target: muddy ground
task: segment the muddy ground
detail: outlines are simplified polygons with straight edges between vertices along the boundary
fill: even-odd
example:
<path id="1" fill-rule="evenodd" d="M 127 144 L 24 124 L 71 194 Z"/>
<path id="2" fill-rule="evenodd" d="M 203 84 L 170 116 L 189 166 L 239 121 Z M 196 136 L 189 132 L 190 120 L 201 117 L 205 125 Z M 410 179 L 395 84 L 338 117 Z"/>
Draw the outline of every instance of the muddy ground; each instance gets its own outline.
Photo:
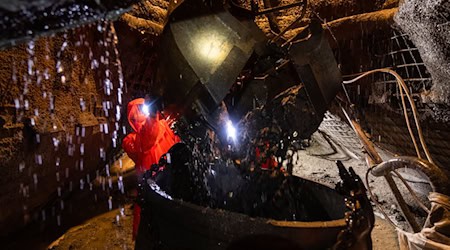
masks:
<path id="1" fill-rule="evenodd" d="M 48 248 L 53 250 L 62 249 L 134 249 L 134 242 L 132 239 L 132 226 L 133 220 L 131 204 L 127 204 L 123 212 L 119 209 L 114 210 L 100 215 L 89 220 L 80 225 L 74 227 L 70 229 L 62 236 L 57 240 L 51 244 Z"/>

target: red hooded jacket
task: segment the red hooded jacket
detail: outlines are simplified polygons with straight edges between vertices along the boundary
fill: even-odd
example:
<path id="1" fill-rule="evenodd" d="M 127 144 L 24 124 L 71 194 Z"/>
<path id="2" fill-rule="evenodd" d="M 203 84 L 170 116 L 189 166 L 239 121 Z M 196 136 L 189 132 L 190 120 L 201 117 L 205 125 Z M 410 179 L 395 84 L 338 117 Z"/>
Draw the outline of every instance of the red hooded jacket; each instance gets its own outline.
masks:
<path id="1" fill-rule="evenodd" d="M 134 131 L 127 135 L 124 139 L 122 145 L 123 148 L 130 158 L 134 161 L 138 175 L 143 174 L 146 170 L 150 169 L 151 165 L 158 163 L 159 159 L 164 154 L 175 144 L 180 141 L 179 137 L 174 134 L 166 120 L 161 118 L 158 111 L 156 115 L 144 114 L 144 104 L 145 100 L 141 98 L 129 102 L 128 107 L 128 120 Z M 140 218 L 140 207 L 135 203 L 133 229 L 133 240 L 136 236 Z"/>
<path id="2" fill-rule="evenodd" d="M 123 141 L 123 148 L 128 155 L 135 163 L 139 175 L 149 169 L 151 165 L 158 162 L 160 157 L 165 153 L 176 143 L 180 141 L 179 137 L 174 134 L 166 120 L 161 118 L 159 112 L 154 116 L 148 115 L 143 112 L 144 104 L 144 98 L 140 98 L 132 101 L 128 104 L 128 120 L 134 131 L 126 136 Z"/>

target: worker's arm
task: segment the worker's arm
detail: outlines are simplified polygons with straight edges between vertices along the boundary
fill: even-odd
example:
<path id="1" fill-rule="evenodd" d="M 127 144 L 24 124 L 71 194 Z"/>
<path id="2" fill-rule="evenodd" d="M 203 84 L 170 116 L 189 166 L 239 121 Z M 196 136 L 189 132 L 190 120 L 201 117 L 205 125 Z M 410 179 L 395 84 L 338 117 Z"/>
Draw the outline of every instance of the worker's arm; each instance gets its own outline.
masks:
<path id="1" fill-rule="evenodd" d="M 136 163 L 138 159 L 139 148 L 136 141 L 136 133 L 133 132 L 133 133 L 128 134 L 123 140 L 122 146 L 124 150 L 131 159 Z"/>

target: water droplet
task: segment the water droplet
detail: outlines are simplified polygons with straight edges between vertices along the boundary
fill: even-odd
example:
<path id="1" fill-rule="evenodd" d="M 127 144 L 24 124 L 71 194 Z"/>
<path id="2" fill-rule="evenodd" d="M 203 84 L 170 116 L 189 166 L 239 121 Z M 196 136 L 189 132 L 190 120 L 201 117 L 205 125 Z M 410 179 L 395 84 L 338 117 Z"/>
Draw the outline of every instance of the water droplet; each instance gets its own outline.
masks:
<path id="1" fill-rule="evenodd" d="M 52 139 L 55 150 L 56 152 L 59 146 L 60 141 L 56 138 L 54 136 Z M 59 160 L 57 164 L 59 165 Z"/>
<path id="2" fill-rule="evenodd" d="M 42 155 L 40 154 L 36 154 L 35 157 L 35 163 L 39 165 L 42 165 L 43 161 L 42 159 Z"/>
<path id="3" fill-rule="evenodd" d="M 94 58 L 91 62 L 91 69 L 97 69 L 99 66 L 99 64 L 97 60 L 95 59 Z"/>
<path id="4" fill-rule="evenodd" d="M 17 109 L 21 108 L 20 107 L 20 102 L 18 98 L 15 98 L 14 101 L 16 110 Z"/>
<path id="5" fill-rule="evenodd" d="M 106 154 L 104 148 L 101 148 L 99 149 L 100 153 L 100 158 L 104 160 L 106 159 Z"/>
<path id="6" fill-rule="evenodd" d="M 171 155 L 172 154 L 168 153 L 166 155 L 166 160 L 168 164 L 171 164 Z"/>
<path id="7" fill-rule="evenodd" d="M 103 126 L 104 124 L 104 133 L 107 134 L 109 133 L 109 130 L 108 123 L 104 123 Z"/>
<path id="8" fill-rule="evenodd" d="M 50 77 L 49 70 L 47 67 L 44 71 L 43 76 L 44 74 L 44 79 L 47 80 L 49 80 Z"/>
<path id="9" fill-rule="evenodd" d="M 109 210 L 112 210 L 112 198 L 110 195 L 108 201 L 108 206 Z"/>
<path id="10" fill-rule="evenodd" d="M 86 103 L 83 98 L 80 98 L 80 107 L 81 111 L 84 111 L 82 112 L 86 111 Z"/>
<path id="11" fill-rule="evenodd" d="M 35 185 L 39 184 L 38 183 L 38 178 L 36 173 L 34 173 L 33 176 L 33 180 Z"/>
<path id="12" fill-rule="evenodd" d="M 56 63 L 57 74 L 58 73 L 62 73 L 63 71 L 63 67 L 61 61 L 58 60 Z"/>

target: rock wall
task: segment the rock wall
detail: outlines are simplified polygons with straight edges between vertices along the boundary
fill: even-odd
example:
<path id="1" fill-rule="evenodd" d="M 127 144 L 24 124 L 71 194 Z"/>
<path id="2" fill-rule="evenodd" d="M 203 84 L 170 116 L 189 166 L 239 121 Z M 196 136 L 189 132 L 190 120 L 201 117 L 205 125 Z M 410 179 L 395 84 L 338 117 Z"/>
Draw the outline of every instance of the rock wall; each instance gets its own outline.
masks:
<path id="1" fill-rule="evenodd" d="M 0 239 L 31 221 L 56 220 L 60 210 L 64 209 L 64 205 L 45 206 L 50 201 L 58 205 L 69 192 L 82 186 L 87 189 L 96 176 L 96 170 L 103 169 L 108 162 L 107 157 L 120 147 L 120 137 L 123 133 L 122 120 L 115 116 L 126 110 L 119 108 L 116 114 L 116 105 L 118 101 L 119 72 L 117 57 L 114 50 L 114 34 L 109 23 L 99 23 L 91 26 L 69 31 L 0 51 L 0 169 L 2 173 L 0 179 Z M 106 94 L 108 83 L 107 78 L 115 88 L 110 91 L 110 95 Z"/>
<path id="2" fill-rule="evenodd" d="M 424 1 L 412 0 L 405 0 L 395 17 L 395 21 L 400 27 L 411 39 L 419 50 L 422 58 L 432 76 L 434 84 L 432 90 L 433 92 L 431 98 L 433 102 L 444 103 L 450 103 L 450 27 L 449 23 L 450 5 L 449 1 L 435 0 L 428 0 Z"/>

